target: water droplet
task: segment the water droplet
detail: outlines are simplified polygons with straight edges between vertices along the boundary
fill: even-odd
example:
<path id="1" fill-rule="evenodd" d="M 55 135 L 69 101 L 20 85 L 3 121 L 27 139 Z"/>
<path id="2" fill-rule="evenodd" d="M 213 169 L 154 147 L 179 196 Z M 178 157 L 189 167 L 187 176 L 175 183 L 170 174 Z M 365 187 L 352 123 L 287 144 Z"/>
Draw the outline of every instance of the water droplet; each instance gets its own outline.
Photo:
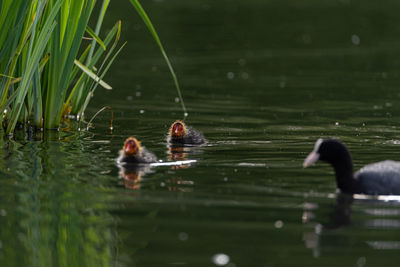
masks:
<path id="1" fill-rule="evenodd" d="M 230 257 L 228 255 L 221 253 L 217 254 L 215 254 L 212 259 L 213 263 L 219 266 L 222 266 L 228 264 L 230 260 Z"/>
<path id="2" fill-rule="evenodd" d="M 127 100 L 129 101 L 133 100 L 133 96 L 127 96 Z"/>
<path id="3" fill-rule="evenodd" d="M 140 97 L 141 95 L 141 93 L 142 92 L 138 91 L 135 93 L 136 97 Z"/>
<path id="4" fill-rule="evenodd" d="M 354 34 L 351 36 L 351 40 L 353 44 L 358 46 L 360 43 L 360 37 L 358 35 Z"/>
<path id="5" fill-rule="evenodd" d="M 166 184 L 163 182 L 161 182 L 160 185 L 161 187 L 165 187 Z"/>
<path id="6" fill-rule="evenodd" d="M 184 114 L 184 117 L 187 117 L 189 115 L 186 111 Z"/>
<path id="7" fill-rule="evenodd" d="M 143 110 L 138 111 L 141 113 L 139 114 L 142 114 L 146 111 Z"/>
<path id="8" fill-rule="evenodd" d="M 224 177 L 225 178 L 223 179 L 226 183 L 228 181 L 228 177 Z"/>
<path id="9" fill-rule="evenodd" d="M 228 72 L 227 74 L 227 78 L 229 79 L 233 79 L 235 76 L 236 75 L 232 72 Z"/>
<path id="10" fill-rule="evenodd" d="M 309 221 L 315 217 L 314 213 L 309 211 L 304 211 L 302 215 L 302 222 L 305 223 L 309 222 Z"/>
<path id="11" fill-rule="evenodd" d="M 366 258 L 364 257 L 360 257 L 359 259 L 358 257 L 357 264 L 356 262 L 357 267 L 363 267 L 366 263 Z"/>
<path id="12" fill-rule="evenodd" d="M 279 229 L 283 227 L 284 223 L 280 220 L 276 221 L 274 224 L 275 228 L 278 228 Z"/>
<path id="13" fill-rule="evenodd" d="M 239 65 L 242 66 L 246 65 L 246 60 L 242 58 L 238 60 Z"/>
<path id="14" fill-rule="evenodd" d="M 339 122 L 335 122 L 335 126 L 339 126 Z"/>
<path id="15" fill-rule="evenodd" d="M 188 234 L 184 232 L 180 232 L 178 235 L 179 240 L 184 241 L 188 240 Z"/>
<path id="16" fill-rule="evenodd" d="M 175 103 L 179 103 L 179 98 L 177 97 L 175 97 Z"/>

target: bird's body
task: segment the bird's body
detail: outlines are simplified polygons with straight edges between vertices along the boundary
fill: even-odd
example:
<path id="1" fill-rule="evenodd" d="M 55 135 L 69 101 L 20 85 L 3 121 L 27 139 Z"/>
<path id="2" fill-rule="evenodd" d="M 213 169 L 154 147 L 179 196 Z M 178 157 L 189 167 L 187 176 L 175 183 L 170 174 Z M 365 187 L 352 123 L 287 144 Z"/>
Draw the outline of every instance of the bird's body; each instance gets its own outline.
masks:
<path id="1" fill-rule="evenodd" d="M 145 148 L 140 143 L 136 138 L 130 137 L 125 140 L 123 148 L 119 151 L 118 163 L 119 162 L 129 164 L 144 164 L 153 163 L 157 161 L 157 157 L 152 153 Z"/>
<path id="2" fill-rule="evenodd" d="M 353 194 L 382 195 L 400 195 L 400 162 L 389 160 L 379 162 L 366 165 L 357 172 L 353 174 L 353 166 L 351 156 L 344 144 L 337 140 L 331 139 L 324 140 L 318 139 L 313 150 L 308 156 L 304 162 L 303 166 L 307 167 L 319 160 L 325 161 L 331 164 L 335 171 L 337 187 L 344 193 Z"/>
<path id="3" fill-rule="evenodd" d="M 170 128 L 168 134 L 167 138 L 167 142 L 172 145 L 200 145 L 206 143 L 206 140 L 203 134 L 194 129 L 190 127 L 186 126 L 186 124 L 181 121 L 178 120 L 173 123 Z"/>
<path id="4" fill-rule="evenodd" d="M 354 177 L 357 181 L 361 193 L 372 195 L 400 195 L 400 162 L 389 160 L 379 162 L 366 165 L 354 174 Z"/>
<path id="5" fill-rule="evenodd" d="M 155 155 L 147 150 L 147 149 L 143 147 L 143 149 L 141 155 L 139 155 L 125 156 L 120 154 L 119 161 L 122 162 L 133 164 L 148 163 L 153 163 L 157 162 L 157 159 Z"/>

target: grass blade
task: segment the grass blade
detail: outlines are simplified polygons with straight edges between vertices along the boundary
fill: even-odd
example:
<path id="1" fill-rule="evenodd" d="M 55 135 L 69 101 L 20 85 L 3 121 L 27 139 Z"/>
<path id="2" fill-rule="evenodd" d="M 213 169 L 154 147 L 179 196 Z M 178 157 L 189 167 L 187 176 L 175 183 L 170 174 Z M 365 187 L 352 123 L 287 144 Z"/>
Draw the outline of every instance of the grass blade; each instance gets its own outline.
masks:
<path id="1" fill-rule="evenodd" d="M 101 9 L 96 26 L 95 32 L 93 32 L 97 35 L 99 35 L 100 30 L 105 14 L 107 9 L 110 2 L 110 0 L 103 0 L 103 1 Z M 89 55 L 87 61 L 87 66 L 90 61 L 91 61 L 94 51 L 95 47 L 95 43 L 93 40 L 91 49 L 89 53 Z"/>
<path id="2" fill-rule="evenodd" d="M 88 26 L 86 26 L 86 32 L 103 48 L 103 50 L 106 50 L 106 48 L 103 42 L 92 29 Z"/>
<path id="3" fill-rule="evenodd" d="M 98 83 L 104 88 L 111 91 L 112 87 L 102 80 L 94 73 L 88 68 L 82 64 L 82 63 L 77 60 L 74 60 L 74 63 L 84 72 L 91 78 Z"/>
<path id="4" fill-rule="evenodd" d="M 165 51 L 158 35 L 152 23 L 144 10 L 138 0 L 130 0 L 131 3 L 137 11 L 146 25 L 159 47 L 164 58 L 167 64 L 174 81 L 181 104 L 184 114 L 185 118 L 188 115 L 183 99 L 178 81 L 177 77 L 168 57 Z"/>

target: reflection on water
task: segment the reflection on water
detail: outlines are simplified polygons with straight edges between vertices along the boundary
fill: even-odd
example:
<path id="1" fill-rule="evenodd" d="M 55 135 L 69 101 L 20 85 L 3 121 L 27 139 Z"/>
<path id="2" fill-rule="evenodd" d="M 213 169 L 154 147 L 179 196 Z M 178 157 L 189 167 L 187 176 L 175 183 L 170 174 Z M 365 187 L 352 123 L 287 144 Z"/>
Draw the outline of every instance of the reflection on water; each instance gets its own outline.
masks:
<path id="1" fill-rule="evenodd" d="M 157 168 L 169 166 L 172 170 L 176 170 L 188 168 L 197 161 L 195 160 L 188 159 L 188 155 L 195 153 L 199 153 L 198 147 L 194 147 L 170 146 L 168 148 L 168 161 L 164 162 L 161 159 L 158 163 L 140 164 L 136 164 L 120 162 L 116 161 L 119 169 L 119 177 L 124 180 L 124 184 L 126 188 L 136 189 L 140 189 L 141 183 L 145 175 L 155 172 Z M 166 183 L 162 182 L 161 185 L 164 186 L 168 185 L 168 190 L 190 191 L 192 189 L 186 188 L 181 188 L 181 185 L 192 185 L 195 183 L 190 180 L 186 181 L 177 176 L 173 176 L 172 178 L 166 181 Z"/>
<path id="2" fill-rule="evenodd" d="M 400 248 L 400 241 L 368 241 L 367 244 L 373 248 L 375 249 L 382 250 L 394 250 L 392 249 L 399 250 Z"/>
<path id="3" fill-rule="evenodd" d="M 311 249 L 314 257 L 320 257 L 321 253 L 324 249 L 325 239 L 330 238 L 336 235 L 343 238 L 343 233 L 336 230 L 339 228 L 354 225 L 374 231 L 396 229 L 400 228 L 400 219 L 386 219 L 385 217 L 395 216 L 399 217 L 400 213 L 400 204 L 398 201 L 394 202 L 384 202 L 377 199 L 380 197 L 374 197 L 375 199 L 369 196 L 367 200 L 359 200 L 355 199 L 350 195 L 342 194 L 338 194 L 335 204 L 327 222 L 319 223 L 315 213 L 319 208 L 317 204 L 313 203 L 305 203 L 302 219 L 307 228 L 311 228 L 312 231 L 303 233 L 303 240 L 306 248 Z M 364 242 L 374 249 L 381 250 L 395 250 L 400 249 L 400 241 L 397 236 L 393 241 L 393 236 L 388 240 L 365 240 Z M 357 211 L 368 215 L 368 217 L 364 217 L 353 219 L 350 217 L 356 216 L 352 210 L 352 205 L 356 206 Z M 354 231 L 348 231 L 346 239 L 354 235 Z M 370 206 L 374 206 L 373 210 Z M 355 230 L 354 226 L 351 228 Z M 360 197 L 363 199 L 366 197 Z"/>
<path id="4" fill-rule="evenodd" d="M 84 140 L 90 136 L 83 134 L 63 134 L 54 139 L 50 137 L 45 141 L 30 141 L 22 143 L 2 139 L 1 146 L 7 147 L 6 154 L 0 161 L 5 174 L 0 181 L 2 189 L 0 193 L 2 217 L 0 221 L 0 239 L 2 243 L 0 258 L 7 261 L 7 265 L 55 266 L 53 265 L 76 266 L 88 265 L 107 266 L 115 256 L 115 249 L 117 242 L 115 230 L 112 226 L 116 220 L 105 209 L 106 205 L 95 197 L 97 192 L 102 192 L 102 188 L 95 185 L 82 187 L 82 183 L 91 184 L 91 177 L 102 177 L 102 173 L 108 168 L 97 168 L 95 162 L 104 160 L 104 155 L 108 154 L 103 148 Z M 93 155 L 90 150 L 98 151 L 98 156 Z M 82 174 L 86 177 L 84 182 Z M 76 164 L 76 159 L 81 162 Z"/>
<path id="5" fill-rule="evenodd" d="M 178 146 L 177 147 L 173 146 L 169 146 L 168 149 L 169 159 L 176 161 L 186 160 L 188 155 L 188 152 L 190 152 L 190 147 Z"/>
<path id="6" fill-rule="evenodd" d="M 142 177 L 146 175 L 147 173 L 151 173 L 152 172 L 150 164 L 125 164 L 119 166 L 120 171 L 119 172 L 119 176 L 124 180 L 124 184 L 126 188 L 136 189 L 140 189 L 140 183 L 142 179 Z"/>
<path id="7" fill-rule="evenodd" d="M 300 165 L 318 137 L 337 137 L 348 145 L 354 158 L 355 169 L 372 162 L 398 158 L 400 100 L 399 85 L 400 2 L 333 1 L 195 0 L 187 1 L 169 0 L 143 3 L 153 19 L 180 79 L 184 99 L 189 112 L 188 123 L 206 135 L 209 145 L 201 147 L 166 148 L 165 138 L 170 122 L 182 116 L 167 66 L 139 17 L 133 15 L 129 1 L 111 1 L 109 17 L 105 17 L 104 30 L 121 18 L 123 22 L 122 37 L 129 42 L 105 78 L 115 89 L 111 91 L 98 90 L 87 111 L 88 118 L 103 106 L 112 106 L 115 117 L 112 134 L 109 129 L 109 114 L 99 113 L 89 133 L 60 132 L 36 137 L 31 141 L 17 134 L 13 140 L 0 138 L 0 266 L 170 266 L 270 266 L 398 266 L 400 258 L 398 251 L 399 205 L 397 199 L 374 199 L 357 196 L 351 199 L 335 194 L 336 185 L 331 167 L 320 164 L 311 170 L 304 170 Z M 131 135 L 138 137 L 162 161 L 143 168 L 120 167 L 114 162 L 124 140 Z"/>

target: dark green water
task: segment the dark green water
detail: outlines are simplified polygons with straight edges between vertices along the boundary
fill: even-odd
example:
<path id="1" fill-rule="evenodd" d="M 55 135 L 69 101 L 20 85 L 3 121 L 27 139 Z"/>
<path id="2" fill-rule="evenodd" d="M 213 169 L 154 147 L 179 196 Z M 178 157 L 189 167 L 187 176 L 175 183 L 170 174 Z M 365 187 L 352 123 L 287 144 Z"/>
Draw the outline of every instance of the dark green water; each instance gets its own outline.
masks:
<path id="1" fill-rule="evenodd" d="M 398 1 L 315 1 L 159 0 L 142 2 L 157 28 L 178 74 L 189 113 L 187 123 L 204 133 L 209 141 L 207 146 L 189 150 L 178 158 L 198 161 L 185 168 L 155 167 L 137 184 L 123 180 L 115 160 L 125 138 L 133 134 L 162 161 L 172 161 L 164 140 L 169 125 L 182 114 L 168 69 L 153 41 L 128 1 L 112 1 L 106 28 L 120 18 L 123 22 L 123 37 L 128 44 L 105 80 L 114 87 L 111 92 L 98 89 L 87 113 L 89 117 L 104 105 L 112 106 L 115 114 L 114 131 L 109 130 L 109 113 L 104 112 L 95 121 L 95 128 L 87 132 L 46 133 L 43 141 L 9 140 L 1 143 L 0 177 L 0 266 L 331 266 L 398 266 L 400 258 L 400 202 L 394 201 L 351 199 L 336 194 L 332 168 L 323 163 L 303 170 L 302 162 L 318 137 L 336 137 L 346 143 L 352 152 L 356 169 L 368 163 L 386 159 L 400 160 L 400 22 Z"/>

